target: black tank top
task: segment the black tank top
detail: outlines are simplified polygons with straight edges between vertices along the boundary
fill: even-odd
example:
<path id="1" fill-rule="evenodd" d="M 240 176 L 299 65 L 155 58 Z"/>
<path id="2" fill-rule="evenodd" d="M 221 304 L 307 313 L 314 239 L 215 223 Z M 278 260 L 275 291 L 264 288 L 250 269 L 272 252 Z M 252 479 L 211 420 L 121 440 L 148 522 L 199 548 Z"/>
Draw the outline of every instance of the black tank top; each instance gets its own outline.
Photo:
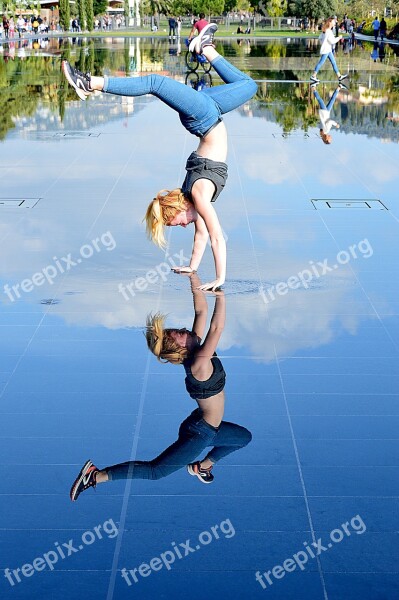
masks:
<path id="1" fill-rule="evenodd" d="M 219 393 L 224 389 L 226 376 L 224 369 L 220 360 L 215 353 L 211 360 L 213 367 L 213 371 L 209 379 L 205 381 L 199 381 L 192 375 L 191 366 L 195 357 L 191 357 L 183 362 L 186 374 L 185 383 L 188 394 L 189 393 L 190 397 L 197 400 L 209 398 Z"/>

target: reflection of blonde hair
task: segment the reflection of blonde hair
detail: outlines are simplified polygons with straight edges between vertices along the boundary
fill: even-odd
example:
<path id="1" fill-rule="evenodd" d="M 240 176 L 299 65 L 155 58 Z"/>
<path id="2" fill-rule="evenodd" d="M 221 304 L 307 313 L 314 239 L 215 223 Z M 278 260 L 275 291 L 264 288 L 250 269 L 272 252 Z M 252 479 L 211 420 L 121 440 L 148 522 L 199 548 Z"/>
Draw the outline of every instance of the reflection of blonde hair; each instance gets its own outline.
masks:
<path id="1" fill-rule="evenodd" d="M 325 133 L 324 133 L 323 129 L 320 129 L 320 135 L 323 142 L 328 145 L 329 144 L 331 144 L 332 140 L 331 136 Z"/>
<path id="2" fill-rule="evenodd" d="M 324 20 L 322 27 L 322 32 L 326 32 L 331 26 L 331 24 L 335 19 L 334 17 L 330 17 Z"/>
<path id="3" fill-rule="evenodd" d="M 189 205 L 189 200 L 185 197 L 180 188 L 177 188 L 171 191 L 167 190 L 161 190 L 148 206 L 145 217 L 147 235 L 155 244 L 162 248 L 166 248 L 166 242 L 163 227 L 169 225 L 172 220 L 182 211 L 187 209 Z"/>
<path id="4" fill-rule="evenodd" d="M 169 362 L 173 364 L 182 364 L 187 356 L 187 348 L 179 345 L 170 335 L 171 329 L 164 329 L 164 323 L 167 316 L 160 313 L 155 313 L 154 315 L 150 314 L 147 316 L 146 325 L 146 337 L 148 347 L 160 362 Z"/>

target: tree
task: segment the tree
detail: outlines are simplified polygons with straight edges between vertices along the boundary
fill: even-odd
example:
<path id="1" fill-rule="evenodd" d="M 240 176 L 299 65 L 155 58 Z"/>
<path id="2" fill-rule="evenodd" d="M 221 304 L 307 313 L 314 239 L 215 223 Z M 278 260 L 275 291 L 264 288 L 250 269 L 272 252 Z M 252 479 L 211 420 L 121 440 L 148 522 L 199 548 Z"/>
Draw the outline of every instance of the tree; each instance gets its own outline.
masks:
<path id="1" fill-rule="evenodd" d="M 86 17 L 87 21 L 86 22 L 87 30 L 89 31 L 93 31 L 94 25 L 94 17 L 93 4 L 93 0 L 85 0 Z"/>
<path id="2" fill-rule="evenodd" d="M 85 4 L 85 0 L 78 0 L 78 15 L 80 28 L 82 31 L 85 30 L 86 26 L 86 15 Z"/>
<path id="3" fill-rule="evenodd" d="M 64 31 L 69 31 L 70 25 L 70 9 L 69 0 L 59 0 L 59 18 L 61 26 Z"/>
<path id="4" fill-rule="evenodd" d="M 95 16 L 104 14 L 105 13 L 108 6 L 108 0 L 93 0 L 93 11 Z"/>
<path id="5" fill-rule="evenodd" d="M 273 17 L 277 17 L 281 16 L 285 14 L 287 10 L 287 0 L 269 0 L 267 3 L 267 11 L 269 16 Z"/>
<path id="6" fill-rule="evenodd" d="M 334 10 L 334 0 L 298 0 L 298 16 L 307 16 L 312 20 L 316 21 L 320 19 L 326 18 L 332 14 Z"/>

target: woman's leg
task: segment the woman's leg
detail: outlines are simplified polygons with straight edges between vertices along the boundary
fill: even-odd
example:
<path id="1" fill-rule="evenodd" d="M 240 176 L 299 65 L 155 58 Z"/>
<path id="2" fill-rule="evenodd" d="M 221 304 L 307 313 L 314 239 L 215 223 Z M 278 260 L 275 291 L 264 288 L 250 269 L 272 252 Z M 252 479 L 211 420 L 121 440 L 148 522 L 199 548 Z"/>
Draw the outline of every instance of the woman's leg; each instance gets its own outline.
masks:
<path id="1" fill-rule="evenodd" d="M 338 77 L 340 74 L 339 69 L 338 69 L 334 55 L 331 51 L 327 56 L 328 56 L 329 59 L 335 73 Z"/>
<path id="2" fill-rule="evenodd" d="M 314 74 L 317 74 L 318 72 L 325 62 L 328 56 L 327 54 L 322 54 L 324 55 L 321 55 L 319 60 L 314 70 Z"/>
<path id="3" fill-rule="evenodd" d="M 317 90 L 315 89 L 313 89 L 313 93 L 319 105 L 320 109 L 326 109 L 326 106 L 323 100 L 320 96 Z"/>
<path id="4" fill-rule="evenodd" d="M 211 98 L 217 105 L 222 115 L 227 113 L 243 104 L 253 97 L 257 90 L 257 85 L 252 78 L 232 65 L 225 59 L 217 53 L 213 47 L 208 46 L 203 49 L 203 55 L 207 58 L 226 85 L 204 89 L 201 93 Z"/>
<path id="5" fill-rule="evenodd" d="M 108 93 L 123 96 L 131 96 L 135 97 L 149 94 L 158 98 L 170 107 L 178 112 L 182 116 L 191 117 L 193 113 L 198 114 L 202 117 L 202 113 L 206 114 L 209 109 L 209 99 L 203 94 L 198 92 L 192 88 L 170 78 L 154 74 L 152 75 L 137 77 L 91 77 L 91 88 Z"/>
<path id="6" fill-rule="evenodd" d="M 216 430 L 210 427 L 198 425 L 194 429 L 190 427 L 190 421 L 186 421 L 189 427 L 182 427 L 179 432 L 179 436 L 178 440 L 165 450 L 157 457 L 151 461 L 130 461 L 108 467 L 99 473 L 106 473 L 109 480 L 124 479 L 142 479 L 157 480 L 167 476 L 191 463 L 206 447 L 212 445 L 217 434 Z"/>
<path id="7" fill-rule="evenodd" d="M 331 111 L 336 98 L 340 90 L 339 87 L 337 87 L 329 101 L 327 105 L 327 110 Z"/>
<path id="8" fill-rule="evenodd" d="M 218 432 L 213 442 L 214 446 L 207 455 L 205 459 L 201 461 L 201 467 L 206 468 L 217 462 L 221 459 L 249 444 L 252 439 L 252 434 L 245 428 L 233 423 L 222 421 Z"/>

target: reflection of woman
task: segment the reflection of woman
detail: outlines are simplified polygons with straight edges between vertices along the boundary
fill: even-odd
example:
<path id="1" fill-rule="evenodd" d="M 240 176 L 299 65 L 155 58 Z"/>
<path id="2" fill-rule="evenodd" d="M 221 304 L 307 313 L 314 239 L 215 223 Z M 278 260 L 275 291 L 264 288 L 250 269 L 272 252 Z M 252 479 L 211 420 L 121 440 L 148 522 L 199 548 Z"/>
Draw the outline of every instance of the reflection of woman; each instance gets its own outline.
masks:
<path id="1" fill-rule="evenodd" d="M 338 41 L 342 39 L 342 36 L 335 37 L 333 31 L 336 24 L 336 20 L 333 16 L 324 21 L 322 28 L 322 33 L 320 37 L 321 44 L 320 53 L 320 58 L 310 79 L 314 82 L 319 82 L 317 75 L 319 70 L 327 59 L 328 58 L 332 66 L 335 73 L 340 81 L 344 80 L 348 76 L 347 74 L 341 75 L 337 66 L 333 52 L 333 48 Z"/>
<path id="2" fill-rule="evenodd" d="M 181 188 L 160 191 L 149 206 L 146 214 L 147 234 L 158 246 L 165 247 L 164 226 L 186 226 L 191 223 L 195 224 L 194 246 L 189 266 L 180 268 L 180 272 L 191 272 L 197 270 L 202 258 L 209 234 L 216 268 L 216 279 L 204 285 L 203 289 L 215 290 L 224 283 L 226 274 L 226 247 L 218 217 L 211 203 L 215 201 L 225 185 L 227 177 L 227 137 L 222 115 L 240 106 L 254 95 L 257 89 L 256 84 L 251 78 L 234 67 L 216 52 L 212 42 L 218 26 L 209 23 L 190 44 L 190 50 L 204 55 L 226 84 L 198 92 L 173 79 L 155 74 L 143 77 L 109 78 L 86 76 L 70 66 L 67 61 L 62 62 L 64 74 L 82 100 L 96 90 L 124 96 L 154 95 L 178 112 L 182 123 L 189 132 L 200 138 L 199 147 L 188 158 L 186 166 L 187 174 Z"/>
<path id="3" fill-rule="evenodd" d="M 332 136 L 330 134 L 331 129 L 334 127 L 338 129 L 341 126 L 329 116 L 331 112 L 335 101 L 340 89 L 346 89 L 343 84 L 337 87 L 326 106 L 323 100 L 320 96 L 316 88 L 316 83 L 311 86 L 314 95 L 319 105 L 320 130 L 320 134 L 321 138 L 325 144 L 331 144 L 332 140 Z"/>
<path id="4" fill-rule="evenodd" d="M 72 485 L 70 496 L 72 501 L 76 501 L 81 492 L 100 483 L 112 480 L 125 479 L 138 479 L 159 480 L 186 466 L 190 475 L 196 476 L 201 482 L 208 484 L 213 482 L 212 468 L 214 464 L 231 453 L 247 445 L 251 440 L 251 433 L 243 427 L 222 420 L 224 412 L 224 398 L 225 372 L 215 350 L 224 327 L 225 317 L 225 298 L 221 291 L 216 298 L 215 306 L 208 333 L 203 341 L 207 316 L 207 302 L 203 292 L 198 289 L 199 280 L 195 274 L 190 276 L 194 302 L 195 316 L 192 331 L 185 329 L 164 329 L 164 316 L 157 314 L 147 319 L 147 345 L 160 361 L 183 364 L 186 374 L 186 388 L 191 397 L 197 402 L 198 406 L 180 425 L 178 439 L 158 456 L 150 461 L 129 461 L 99 470 L 91 461 L 87 461 Z M 194 461 L 208 446 L 212 448 L 202 460 Z"/>

